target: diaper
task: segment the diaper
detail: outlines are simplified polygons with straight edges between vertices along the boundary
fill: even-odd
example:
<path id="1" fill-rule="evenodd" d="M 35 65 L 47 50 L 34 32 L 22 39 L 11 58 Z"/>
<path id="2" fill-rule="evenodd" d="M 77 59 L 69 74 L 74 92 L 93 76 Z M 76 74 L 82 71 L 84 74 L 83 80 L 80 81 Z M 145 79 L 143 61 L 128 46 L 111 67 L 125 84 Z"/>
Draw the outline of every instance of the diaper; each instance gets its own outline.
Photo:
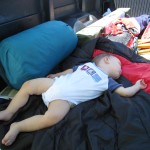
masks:
<path id="1" fill-rule="evenodd" d="M 42 98 L 44 103 L 48 108 L 49 103 L 55 100 L 63 100 L 67 101 L 70 105 L 71 107 L 75 106 L 75 104 L 69 101 L 64 94 L 63 87 L 58 85 L 63 85 L 59 82 L 59 84 L 57 84 L 57 81 L 54 82 L 54 83 L 46 92 L 42 93 Z"/>

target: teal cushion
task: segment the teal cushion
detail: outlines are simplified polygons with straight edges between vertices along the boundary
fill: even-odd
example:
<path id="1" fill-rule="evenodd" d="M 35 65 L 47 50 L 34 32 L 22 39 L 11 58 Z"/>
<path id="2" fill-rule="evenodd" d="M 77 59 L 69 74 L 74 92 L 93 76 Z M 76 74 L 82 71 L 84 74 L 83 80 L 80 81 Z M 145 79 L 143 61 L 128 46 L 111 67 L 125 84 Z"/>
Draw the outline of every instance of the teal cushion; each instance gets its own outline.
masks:
<path id="1" fill-rule="evenodd" d="M 26 30 L 8 38 L 7 38 L 0 42 L 0 67 L 1 67 L 0 71 L 1 75 L 6 82 L 13 87 L 17 89 L 19 89 L 24 82 L 30 79 L 46 76 L 52 69 L 66 57 L 75 49 L 77 42 L 77 37 L 72 28 L 63 22 L 59 21 L 48 21 L 48 22 L 41 24 L 30 29 Z"/>

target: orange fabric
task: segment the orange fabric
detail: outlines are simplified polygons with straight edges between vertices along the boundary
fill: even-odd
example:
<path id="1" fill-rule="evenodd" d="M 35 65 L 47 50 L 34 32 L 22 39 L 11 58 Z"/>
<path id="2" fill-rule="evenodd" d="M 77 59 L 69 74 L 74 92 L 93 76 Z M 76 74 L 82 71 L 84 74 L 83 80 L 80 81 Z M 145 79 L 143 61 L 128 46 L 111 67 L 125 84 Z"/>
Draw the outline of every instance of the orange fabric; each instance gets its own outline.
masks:
<path id="1" fill-rule="evenodd" d="M 114 54 L 110 53 L 115 56 L 121 61 L 122 67 L 122 75 L 125 77 L 134 84 L 135 84 L 135 82 L 139 79 L 144 79 L 145 83 L 147 84 L 147 88 L 143 90 L 146 91 L 144 92 L 150 93 L 150 64 L 146 63 L 135 63 L 128 60 L 123 57 L 116 54 Z M 98 55 L 104 53 L 108 53 L 103 51 L 102 50 L 96 49 L 95 49 L 93 53 L 93 58 Z"/>

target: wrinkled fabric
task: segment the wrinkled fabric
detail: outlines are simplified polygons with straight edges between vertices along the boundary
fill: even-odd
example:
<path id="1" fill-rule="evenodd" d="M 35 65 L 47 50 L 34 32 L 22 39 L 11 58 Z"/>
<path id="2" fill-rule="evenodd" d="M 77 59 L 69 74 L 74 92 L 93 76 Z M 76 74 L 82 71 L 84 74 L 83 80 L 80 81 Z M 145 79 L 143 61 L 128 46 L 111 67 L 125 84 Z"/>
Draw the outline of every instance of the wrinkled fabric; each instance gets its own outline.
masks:
<path id="1" fill-rule="evenodd" d="M 70 111 L 64 119 L 54 126 L 34 132 L 26 133 L 20 133 L 15 142 L 11 146 L 7 147 L 0 145 L 0 148 L 4 150 L 72 150 L 130 150 L 146 150 L 150 149 L 150 109 L 150 95 L 147 93 L 141 90 L 135 96 L 128 98 L 124 98 L 115 93 L 111 93 L 107 91 L 102 96 L 98 98 L 78 105 L 70 110 Z M 132 61 L 137 62 L 149 63 L 150 62 L 135 54 L 122 44 L 113 42 L 107 39 L 103 38 L 98 38 L 86 43 L 86 44 L 80 46 L 80 48 L 76 49 L 73 54 L 68 57 L 61 65 L 62 69 L 69 68 L 74 65 L 89 61 L 92 59 L 92 55 L 95 48 L 115 53 L 122 56 L 127 59 Z M 10 121 L 6 122 L 0 121 L 0 141 L 8 130 L 10 125 L 12 122 L 21 120 L 31 116 L 39 114 L 43 114 L 46 110 L 46 106 L 42 102 L 41 96 L 30 96 L 29 101 L 26 106 L 20 109 Z M 131 84 L 127 79 L 122 76 L 117 81 L 125 86 L 130 86 Z M 0 111 L 6 108 L 9 102 L 0 105 Z"/>
<path id="2" fill-rule="evenodd" d="M 140 26 L 136 20 L 134 19 L 136 18 L 120 18 L 118 19 L 113 21 L 105 27 L 100 35 L 101 35 L 111 40 L 112 41 L 121 43 L 134 50 L 137 48 L 137 37 L 140 33 Z"/>

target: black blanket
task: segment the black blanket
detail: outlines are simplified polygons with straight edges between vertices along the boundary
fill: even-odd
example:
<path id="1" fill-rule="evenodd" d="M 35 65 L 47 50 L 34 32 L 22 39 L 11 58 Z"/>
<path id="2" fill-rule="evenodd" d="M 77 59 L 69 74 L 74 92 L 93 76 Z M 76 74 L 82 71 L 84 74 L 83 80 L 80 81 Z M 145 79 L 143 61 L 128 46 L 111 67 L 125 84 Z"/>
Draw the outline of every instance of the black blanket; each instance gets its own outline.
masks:
<path id="1" fill-rule="evenodd" d="M 1 144 L 0 147 L 3 150 L 149 150 L 150 148 L 150 95 L 141 90 L 134 96 L 130 98 L 126 98 L 122 97 L 115 93 L 111 93 L 107 91 L 100 97 L 96 99 L 80 104 L 76 107 L 72 108 L 65 118 L 55 126 L 30 133 L 20 133 L 15 142 L 11 146 L 7 147 Z M 77 49 L 60 65 L 63 70 L 84 62 L 91 61 L 93 52 L 95 48 L 100 49 L 105 51 L 109 51 L 120 55 L 126 58 L 131 61 L 136 62 L 142 62 L 149 63 L 149 61 L 137 55 L 123 45 L 118 43 L 112 42 L 107 39 L 103 38 L 99 38 L 91 41 L 83 45 L 79 45 Z M 11 123 L 15 121 L 18 121 L 37 114 L 42 114 L 46 111 L 46 107 L 42 101 L 41 96 L 30 96 L 29 101 L 26 106 L 20 109 L 16 114 L 10 121 L 6 122 L 0 121 L 0 141 L 8 130 Z M 132 85 L 129 81 L 123 77 L 118 78 L 118 82 L 123 84 L 125 87 Z M 6 108 L 9 102 L 4 103 L 0 104 L 0 111 Z"/>

